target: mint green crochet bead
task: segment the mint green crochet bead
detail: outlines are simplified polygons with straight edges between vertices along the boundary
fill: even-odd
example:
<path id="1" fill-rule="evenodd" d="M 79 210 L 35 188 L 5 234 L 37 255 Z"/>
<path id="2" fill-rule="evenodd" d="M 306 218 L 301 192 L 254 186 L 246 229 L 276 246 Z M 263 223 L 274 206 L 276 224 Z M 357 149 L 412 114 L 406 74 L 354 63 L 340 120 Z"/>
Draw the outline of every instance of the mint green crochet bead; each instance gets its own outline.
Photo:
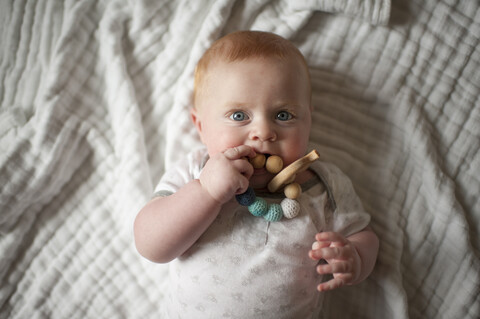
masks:
<path id="1" fill-rule="evenodd" d="M 254 202 L 250 205 L 248 206 L 248 210 L 249 210 L 251 214 L 257 217 L 263 216 L 267 213 L 269 205 L 268 204 L 263 198 L 257 197 Z"/>
<path id="2" fill-rule="evenodd" d="M 270 204 L 268 208 L 268 212 L 267 213 L 264 217 L 267 221 L 274 222 L 281 220 L 281 219 L 283 216 L 283 212 L 282 208 L 280 204 Z"/>

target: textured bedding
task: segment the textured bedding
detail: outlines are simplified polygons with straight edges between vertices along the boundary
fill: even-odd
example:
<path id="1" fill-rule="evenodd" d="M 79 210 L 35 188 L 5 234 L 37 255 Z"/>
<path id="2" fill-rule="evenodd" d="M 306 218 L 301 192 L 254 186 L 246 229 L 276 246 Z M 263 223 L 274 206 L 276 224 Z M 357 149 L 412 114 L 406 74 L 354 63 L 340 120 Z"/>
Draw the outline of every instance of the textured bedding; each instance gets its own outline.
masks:
<path id="1" fill-rule="evenodd" d="M 408 0 L 196 1 L 92 1 L 14 0 L 0 2 L 0 318 L 160 318 L 168 267 L 143 260 L 134 249 L 132 226 L 136 213 L 151 196 L 155 185 L 167 167 L 200 143 L 188 116 L 196 61 L 212 42 L 225 33 L 241 29 L 272 31 L 292 40 L 304 54 L 311 70 L 314 109 L 311 142 L 325 161 L 333 162 L 349 176 L 367 211 L 381 243 L 378 261 L 372 276 L 362 284 L 327 293 L 324 312 L 326 318 L 478 318 L 480 314 L 480 46 L 480 3 L 472 0 Z"/>

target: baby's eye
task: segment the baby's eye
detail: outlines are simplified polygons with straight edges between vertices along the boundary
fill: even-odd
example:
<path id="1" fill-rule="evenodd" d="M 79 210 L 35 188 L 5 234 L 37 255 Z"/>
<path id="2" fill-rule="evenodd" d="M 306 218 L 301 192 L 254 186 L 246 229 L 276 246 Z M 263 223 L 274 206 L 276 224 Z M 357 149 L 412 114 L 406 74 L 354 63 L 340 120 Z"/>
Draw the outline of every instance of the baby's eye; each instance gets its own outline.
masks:
<path id="1" fill-rule="evenodd" d="M 277 113 L 276 118 L 277 119 L 281 121 L 287 121 L 292 119 L 293 117 L 294 116 L 290 113 L 286 111 L 279 111 L 281 112 Z"/>
<path id="2" fill-rule="evenodd" d="M 230 117 L 232 120 L 237 121 L 243 121 L 248 119 L 248 115 L 241 111 L 235 111 Z"/>

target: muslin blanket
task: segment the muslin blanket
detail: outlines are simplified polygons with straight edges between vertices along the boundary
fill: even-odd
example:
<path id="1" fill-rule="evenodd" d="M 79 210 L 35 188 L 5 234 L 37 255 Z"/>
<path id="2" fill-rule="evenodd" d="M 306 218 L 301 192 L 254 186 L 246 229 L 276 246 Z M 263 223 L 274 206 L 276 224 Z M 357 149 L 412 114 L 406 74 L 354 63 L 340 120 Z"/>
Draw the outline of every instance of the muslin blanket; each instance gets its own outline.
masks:
<path id="1" fill-rule="evenodd" d="M 329 0 L 183 1 L 5 0 L 0 5 L 0 318 L 160 318 L 168 266 L 147 262 L 135 251 L 132 227 L 136 213 L 147 202 L 164 170 L 200 142 L 189 118 L 194 66 L 204 51 L 214 40 L 229 32 L 242 29 L 271 31 L 290 39 L 305 54 L 312 76 L 314 112 L 311 142 L 324 160 L 336 164 L 349 176 L 367 211 L 372 215 L 372 226 L 381 241 L 378 261 L 372 275 L 362 284 L 326 293 L 325 318 L 478 318 L 480 314 L 480 98 L 480 3 L 475 0 Z"/>

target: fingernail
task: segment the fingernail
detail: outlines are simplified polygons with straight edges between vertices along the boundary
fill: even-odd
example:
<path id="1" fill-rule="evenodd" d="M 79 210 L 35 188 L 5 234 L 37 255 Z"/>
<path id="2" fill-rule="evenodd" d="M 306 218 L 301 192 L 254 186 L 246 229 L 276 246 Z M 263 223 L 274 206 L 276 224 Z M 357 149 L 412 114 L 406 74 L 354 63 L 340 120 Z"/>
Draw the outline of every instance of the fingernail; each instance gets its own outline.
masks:
<path id="1" fill-rule="evenodd" d="M 312 249 L 314 249 L 315 250 L 320 248 L 320 243 L 318 242 L 314 242 L 312 245 Z"/>

